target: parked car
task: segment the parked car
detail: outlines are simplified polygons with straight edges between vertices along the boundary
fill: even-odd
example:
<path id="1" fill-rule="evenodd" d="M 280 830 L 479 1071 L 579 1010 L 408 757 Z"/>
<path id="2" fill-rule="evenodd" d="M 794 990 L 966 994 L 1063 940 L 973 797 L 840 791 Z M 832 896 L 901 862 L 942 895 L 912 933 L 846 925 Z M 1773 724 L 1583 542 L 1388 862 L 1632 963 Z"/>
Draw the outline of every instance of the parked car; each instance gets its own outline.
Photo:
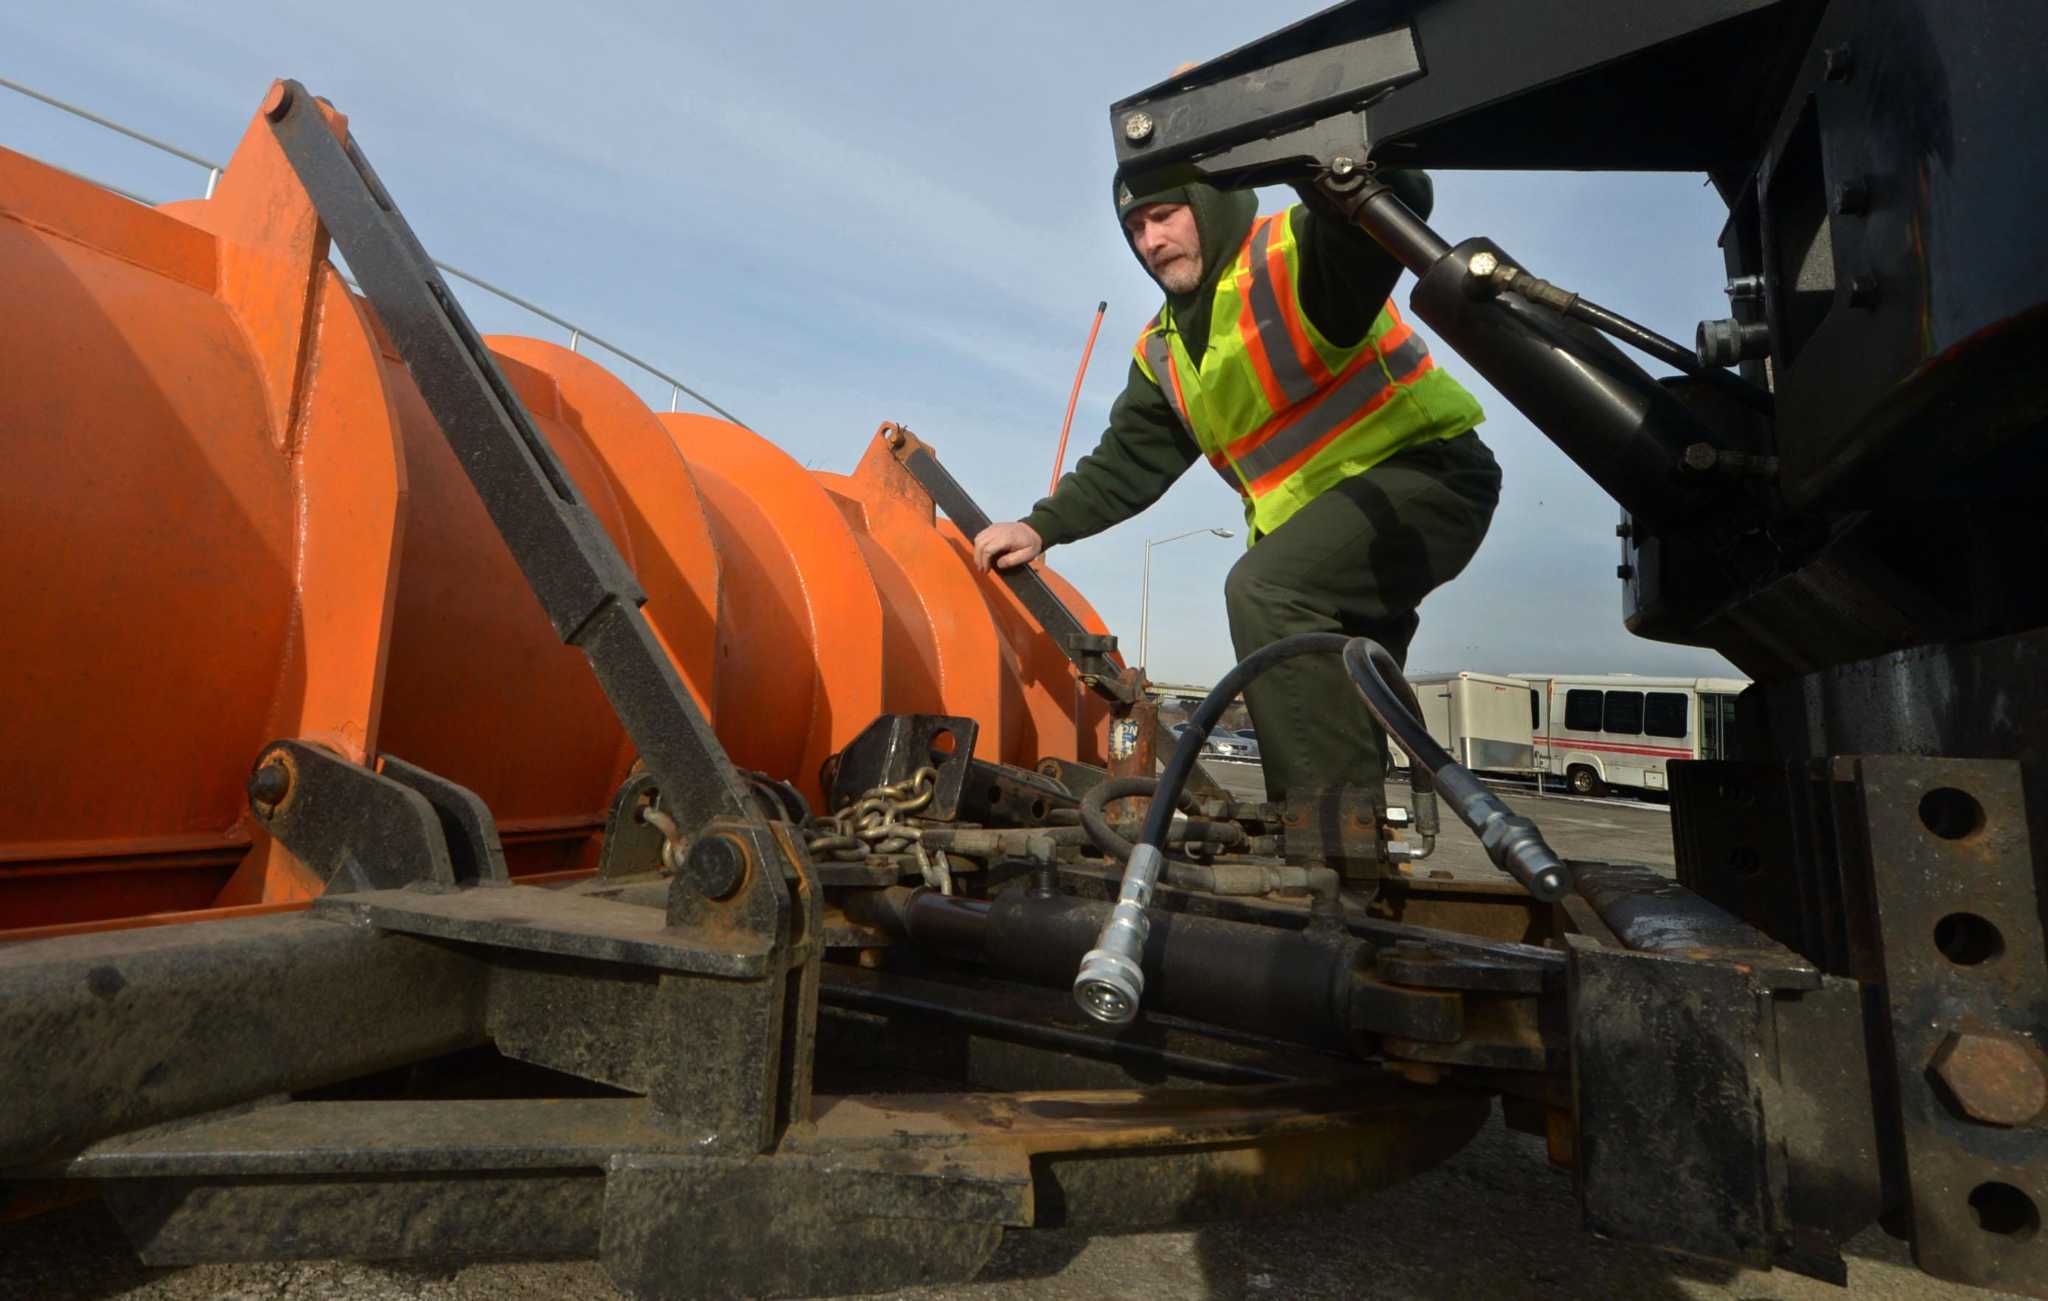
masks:
<path id="1" fill-rule="evenodd" d="M 1218 728 L 1211 732 L 1204 746 L 1204 753 L 1213 757 L 1250 761 L 1258 759 L 1259 753 L 1256 737 L 1240 731 Z"/>

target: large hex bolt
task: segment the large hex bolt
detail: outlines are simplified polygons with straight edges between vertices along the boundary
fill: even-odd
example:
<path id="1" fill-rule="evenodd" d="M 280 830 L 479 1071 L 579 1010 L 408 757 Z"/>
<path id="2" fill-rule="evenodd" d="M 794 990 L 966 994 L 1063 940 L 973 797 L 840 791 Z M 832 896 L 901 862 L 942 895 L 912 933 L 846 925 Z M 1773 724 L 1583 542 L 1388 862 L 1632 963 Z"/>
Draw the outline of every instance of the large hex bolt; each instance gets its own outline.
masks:
<path id="1" fill-rule="evenodd" d="M 294 783 L 294 775 L 288 759 L 283 753 L 273 752 L 252 771 L 246 785 L 246 792 L 253 810 L 263 817 L 269 817 L 290 794 Z"/>
<path id="2" fill-rule="evenodd" d="M 703 837 L 691 846 L 684 863 L 684 874 L 708 899 L 723 900 L 737 893 L 746 878 L 748 856 L 747 847 L 732 835 L 714 834 Z"/>
<path id="3" fill-rule="evenodd" d="M 1930 1060 L 1930 1070 L 1966 1117 L 1984 1124 L 2011 1128 L 2028 1124 L 2048 1109 L 2048 1064 L 2039 1048 L 2027 1040 L 2011 1035 L 1966 1030 L 1950 1033 Z"/>

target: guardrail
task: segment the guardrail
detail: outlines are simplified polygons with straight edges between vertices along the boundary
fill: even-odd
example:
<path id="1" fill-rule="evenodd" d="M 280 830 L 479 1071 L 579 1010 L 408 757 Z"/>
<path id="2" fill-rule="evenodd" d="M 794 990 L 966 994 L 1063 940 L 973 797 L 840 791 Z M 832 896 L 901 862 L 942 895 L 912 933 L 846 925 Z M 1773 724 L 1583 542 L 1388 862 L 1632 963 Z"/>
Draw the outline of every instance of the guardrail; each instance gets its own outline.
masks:
<path id="1" fill-rule="evenodd" d="M 681 397 L 687 395 L 696 403 L 744 428 L 745 422 L 674 376 L 575 323 L 485 279 L 445 262 L 435 261 L 436 268 L 568 332 L 570 349 L 576 352 L 584 342 L 610 353 L 670 387 L 670 411 L 678 410 Z M 0 77 L 0 86 L 206 170 L 205 197 L 211 198 L 225 165 L 5 77 Z M 158 201 L 82 173 L 61 169 L 124 198 L 154 207 Z"/>

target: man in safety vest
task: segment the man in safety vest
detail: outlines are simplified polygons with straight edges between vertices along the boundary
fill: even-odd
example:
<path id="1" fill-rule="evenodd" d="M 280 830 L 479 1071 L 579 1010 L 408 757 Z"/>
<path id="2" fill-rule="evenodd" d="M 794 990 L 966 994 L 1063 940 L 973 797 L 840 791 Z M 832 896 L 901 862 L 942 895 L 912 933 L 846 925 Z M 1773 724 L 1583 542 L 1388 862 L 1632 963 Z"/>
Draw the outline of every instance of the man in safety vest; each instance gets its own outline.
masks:
<path id="1" fill-rule="evenodd" d="M 974 539 L 980 567 L 1025 565 L 1047 547 L 1088 537 L 1144 511 L 1198 460 L 1205 459 L 1242 498 L 1251 543 L 1224 583 L 1230 629 L 1238 659 L 1284 636 L 1316 630 L 1370 636 L 1404 661 L 1425 595 L 1463 570 L 1486 533 L 1500 491 L 1499 466 L 1474 431 L 1481 407 L 1432 357 L 1389 298 L 1402 267 L 1312 191 L 1281 214 L 1255 219 L 1255 196 L 1194 184 L 1141 196 L 1118 186 L 1116 208 L 1133 250 L 1167 296 L 1137 343 L 1126 387 L 1114 404 L 1103 440 L 1022 521 L 991 525 Z M 1376 786 L 1385 773 L 1385 740 L 1363 709 L 1336 655 L 1282 661 L 1253 682 L 1244 693 L 1260 742 L 1269 799 L 1344 784 Z M 1382 174 L 1409 206 L 1426 218 L 1434 195 L 1425 173 Z"/>

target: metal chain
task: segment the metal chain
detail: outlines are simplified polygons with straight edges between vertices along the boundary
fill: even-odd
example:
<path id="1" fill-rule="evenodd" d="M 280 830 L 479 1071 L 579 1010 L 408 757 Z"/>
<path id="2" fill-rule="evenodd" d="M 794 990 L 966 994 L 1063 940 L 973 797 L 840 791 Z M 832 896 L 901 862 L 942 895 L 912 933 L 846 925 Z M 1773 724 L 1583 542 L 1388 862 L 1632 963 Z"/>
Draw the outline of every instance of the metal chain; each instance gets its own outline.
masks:
<path id="1" fill-rule="evenodd" d="M 806 826 L 807 848 L 813 856 L 849 861 L 875 854 L 898 853 L 917 844 L 921 829 L 902 820 L 928 806 L 934 798 L 938 773 L 936 766 L 921 767 L 906 781 L 873 787 L 831 815 L 813 818 Z"/>

